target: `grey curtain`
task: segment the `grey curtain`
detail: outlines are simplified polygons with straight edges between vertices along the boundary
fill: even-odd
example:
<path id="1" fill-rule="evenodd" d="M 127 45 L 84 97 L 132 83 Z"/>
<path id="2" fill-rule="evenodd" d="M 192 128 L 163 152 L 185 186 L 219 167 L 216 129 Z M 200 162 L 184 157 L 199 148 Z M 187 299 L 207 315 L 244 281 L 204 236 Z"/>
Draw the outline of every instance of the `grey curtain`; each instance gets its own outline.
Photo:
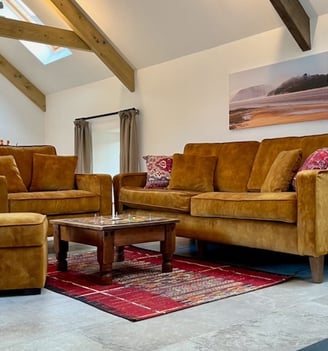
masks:
<path id="1" fill-rule="evenodd" d="M 120 122 L 120 173 L 135 172 L 139 171 L 138 152 L 137 123 L 136 118 L 139 112 L 138 110 L 134 109 L 130 109 L 119 112 Z"/>
<path id="2" fill-rule="evenodd" d="M 90 127 L 88 121 L 80 119 L 82 120 L 75 120 L 74 123 L 75 127 L 74 134 L 74 151 L 76 156 L 78 156 L 77 173 L 92 173 L 93 169 L 92 168 L 92 139 Z"/>

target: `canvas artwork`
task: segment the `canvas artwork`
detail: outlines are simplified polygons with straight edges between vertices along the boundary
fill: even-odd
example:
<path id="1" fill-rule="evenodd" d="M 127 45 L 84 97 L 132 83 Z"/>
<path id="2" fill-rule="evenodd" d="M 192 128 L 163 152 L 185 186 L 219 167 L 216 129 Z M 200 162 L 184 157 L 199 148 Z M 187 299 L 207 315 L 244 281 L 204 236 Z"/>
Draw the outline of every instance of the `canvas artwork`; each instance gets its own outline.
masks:
<path id="1" fill-rule="evenodd" d="M 231 74 L 229 78 L 230 88 L 229 119 L 229 130 L 238 129 L 259 127 L 273 125 L 328 119 L 328 52 L 323 53 L 285 62 Z"/>

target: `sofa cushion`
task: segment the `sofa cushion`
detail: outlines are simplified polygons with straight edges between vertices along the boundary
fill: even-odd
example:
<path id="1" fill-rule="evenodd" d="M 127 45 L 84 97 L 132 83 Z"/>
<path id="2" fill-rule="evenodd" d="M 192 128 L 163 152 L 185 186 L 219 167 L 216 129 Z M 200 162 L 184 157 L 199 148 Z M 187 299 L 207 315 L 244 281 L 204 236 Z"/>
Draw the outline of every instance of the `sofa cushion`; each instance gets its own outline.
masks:
<path id="1" fill-rule="evenodd" d="M 205 156 L 217 156 L 218 159 L 214 176 L 214 191 L 221 191 L 238 192 L 247 190 L 247 185 L 252 168 L 253 162 L 259 145 L 258 141 L 245 141 L 240 142 L 212 143 L 189 143 L 185 145 L 183 154 Z M 238 173 L 238 177 L 234 176 Z"/>
<path id="2" fill-rule="evenodd" d="M 269 171 L 261 188 L 261 192 L 283 192 L 288 191 L 291 184 L 293 178 L 296 173 L 301 161 L 302 155 L 301 149 L 294 149 L 296 150 L 282 151 L 280 152 L 273 163 Z"/>
<path id="3" fill-rule="evenodd" d="M 217 161 L 217 157 L 213 156 L 200 156 L 196 155 L 174 154 L 173 157 L 173 163 L 170 183 L 169 184 L 168 189 L 173 190 L 185 190 L 199 192 L 213 191 L 214 189 L 213 181 L 214 177 L 214 173 Z"/>
<path id="4" fill-rule="evenodd" d="M 22 193 L 16 193 L 8 194 L 9 206 L 9 212 L 35 212 L 49 215 L 56 214 L 68 214 L 66 213 L 75 214 L 93 212 L 99 211 L 100 207 L 100 199 L 98 195 L 89 191 L 79 190 L 65 190 L 61 191 L 30 192 Z"/>
<path id="5" fill-rule="evenodd" d="M 173 157 L 171 156 L 164 156 L 148 155 L 142 157 L 146 161 L 147 177 L 145 188 L 165 188 L 168 186 L 171 174 Z"/>
<path id="6" fill-rule="evenodd" d="M 46 239 L 47 219 L 45 216 L 38 213 L 31 213 L 0 213 L 0 248 L 28 247 L 35 246 L 40 246 L 44 244 Z"/>
<path id="7" fill-rule="evenodd" d="M 285 137 L 283 138 L 264 139 L 261 143 L 259 147 L 253 164 L 252 169 L 249 180 L 247 185 L 248 191 L 260 191 L 263 183 L 273 163 L 277 156 L 281 151 L 285 151 L 290 150 L 301 148 L 300 144 L 301 144 L 302 139 L 298 137 Z"/>
<path id="8" fill-rule="evenodd" d="M 15 160 L 13 156 L 12 155 L 9 155 L 5 156 L 0 156 L 0 175 L 6 176 L 8 193 L 21 192 L 26 192 L 27 190 L 25 185 L 21 176 Z"/>
<path id="9" fill-rule="evenodd" d="M 257 141 L 248 141 L 244 142 L 235 142 L 223 143 L 220 149 L 214 180 L 214 190 L 236 192 L 247 191 L 247 186 L 253 163 L 259 144 Z"/>
<path id="10" fill-rule="evenodd" d="M 30 188 L 30 191 L 46 191 L 65 190 L 69 190 L 74 188 L 74 176 L 77 163 L 77 156 L 66 156 L 46 155 L 37 153 L 33 155 L 33 165 L 32 180 Z"/>
<path id="11" fill-rule="evenodd" d="M 121 188 L 119 200 L 121 204 L 126 205 L 132 208 L 136 208 L 153 210 L 154 209 L 161 210 L 165 210 L 177 212 L 190 213 L 190 199 L 195 195 L 199 194 L 199 192 L 194 192 L 179 190 L 155 189 L 146 189 L 139 187 L 135 187 L 127 186 Z"/>
<path id="12" fill-rule="evenodd" d="M 48 145 L 33 145 L 29 146 L 0 146 L 0 156 L 7 155 L 13 155 L 14 157 L 21 176 L 27 189 L 29 189 L 32 177 L 33 153 L 39 153 L 52 155 L 56 155 L 56 150 L 54 146 Z"/>
<path id="13" fill-rule="evenodd" d="M 242 219 L 249 219 L 284 222 L 291 223 L 296 223 L 297 217 L 297 200 L 295 192 L 249 193 L 244 192 L 238 193 L 216 192 L 206 193 L 195 196 L 191 199 L 191 215 L 203 217 L 216 217 Z"/>

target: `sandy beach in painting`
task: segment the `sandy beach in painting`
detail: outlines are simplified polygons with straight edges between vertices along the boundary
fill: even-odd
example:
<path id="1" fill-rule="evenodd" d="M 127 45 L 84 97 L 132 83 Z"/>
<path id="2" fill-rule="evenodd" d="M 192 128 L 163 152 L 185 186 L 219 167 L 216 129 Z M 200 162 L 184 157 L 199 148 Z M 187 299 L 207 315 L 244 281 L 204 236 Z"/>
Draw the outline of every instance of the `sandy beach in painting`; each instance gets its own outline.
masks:
<path id="1" fill-rule="evenodd" d="M 307 90 L 293 93 L 262 97 L 240 101 L 230 103 L 229 124 L 229 129 L 234 129 L 251 128 L 279 124 L 283 124 L 319 120 L 328 119 L 328 87 Z"/>

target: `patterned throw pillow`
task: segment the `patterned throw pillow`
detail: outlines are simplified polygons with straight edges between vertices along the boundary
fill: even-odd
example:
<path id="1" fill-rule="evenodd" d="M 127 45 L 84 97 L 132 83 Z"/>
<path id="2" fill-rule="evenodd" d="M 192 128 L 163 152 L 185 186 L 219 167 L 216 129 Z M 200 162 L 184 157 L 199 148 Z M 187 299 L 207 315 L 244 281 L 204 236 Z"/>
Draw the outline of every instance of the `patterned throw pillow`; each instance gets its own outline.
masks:
<path id="1" fill-rule="evenodd" d="M 169 156 L 163 156 L 148 155 L 142 157 L 146 161 L 147 177 L 145 188 L 165 188 L 168 186 L 170 179 L 172 167 L 173 157 Z"/>
<path id="2" fill-rule="evenodd" d="M 298 169 L 297 173 L 300 172 L 304 170 L 311 170 L 318 169 L 322 170 L 324 169 L 328 169 L 328 147 L 324 147 L 326 148 L 321 148 L 315 151 L 307 157 L 302 166 Z M 292 184 L 294 189 L 296 189 L 296 175 L 294 176 Z"/>

